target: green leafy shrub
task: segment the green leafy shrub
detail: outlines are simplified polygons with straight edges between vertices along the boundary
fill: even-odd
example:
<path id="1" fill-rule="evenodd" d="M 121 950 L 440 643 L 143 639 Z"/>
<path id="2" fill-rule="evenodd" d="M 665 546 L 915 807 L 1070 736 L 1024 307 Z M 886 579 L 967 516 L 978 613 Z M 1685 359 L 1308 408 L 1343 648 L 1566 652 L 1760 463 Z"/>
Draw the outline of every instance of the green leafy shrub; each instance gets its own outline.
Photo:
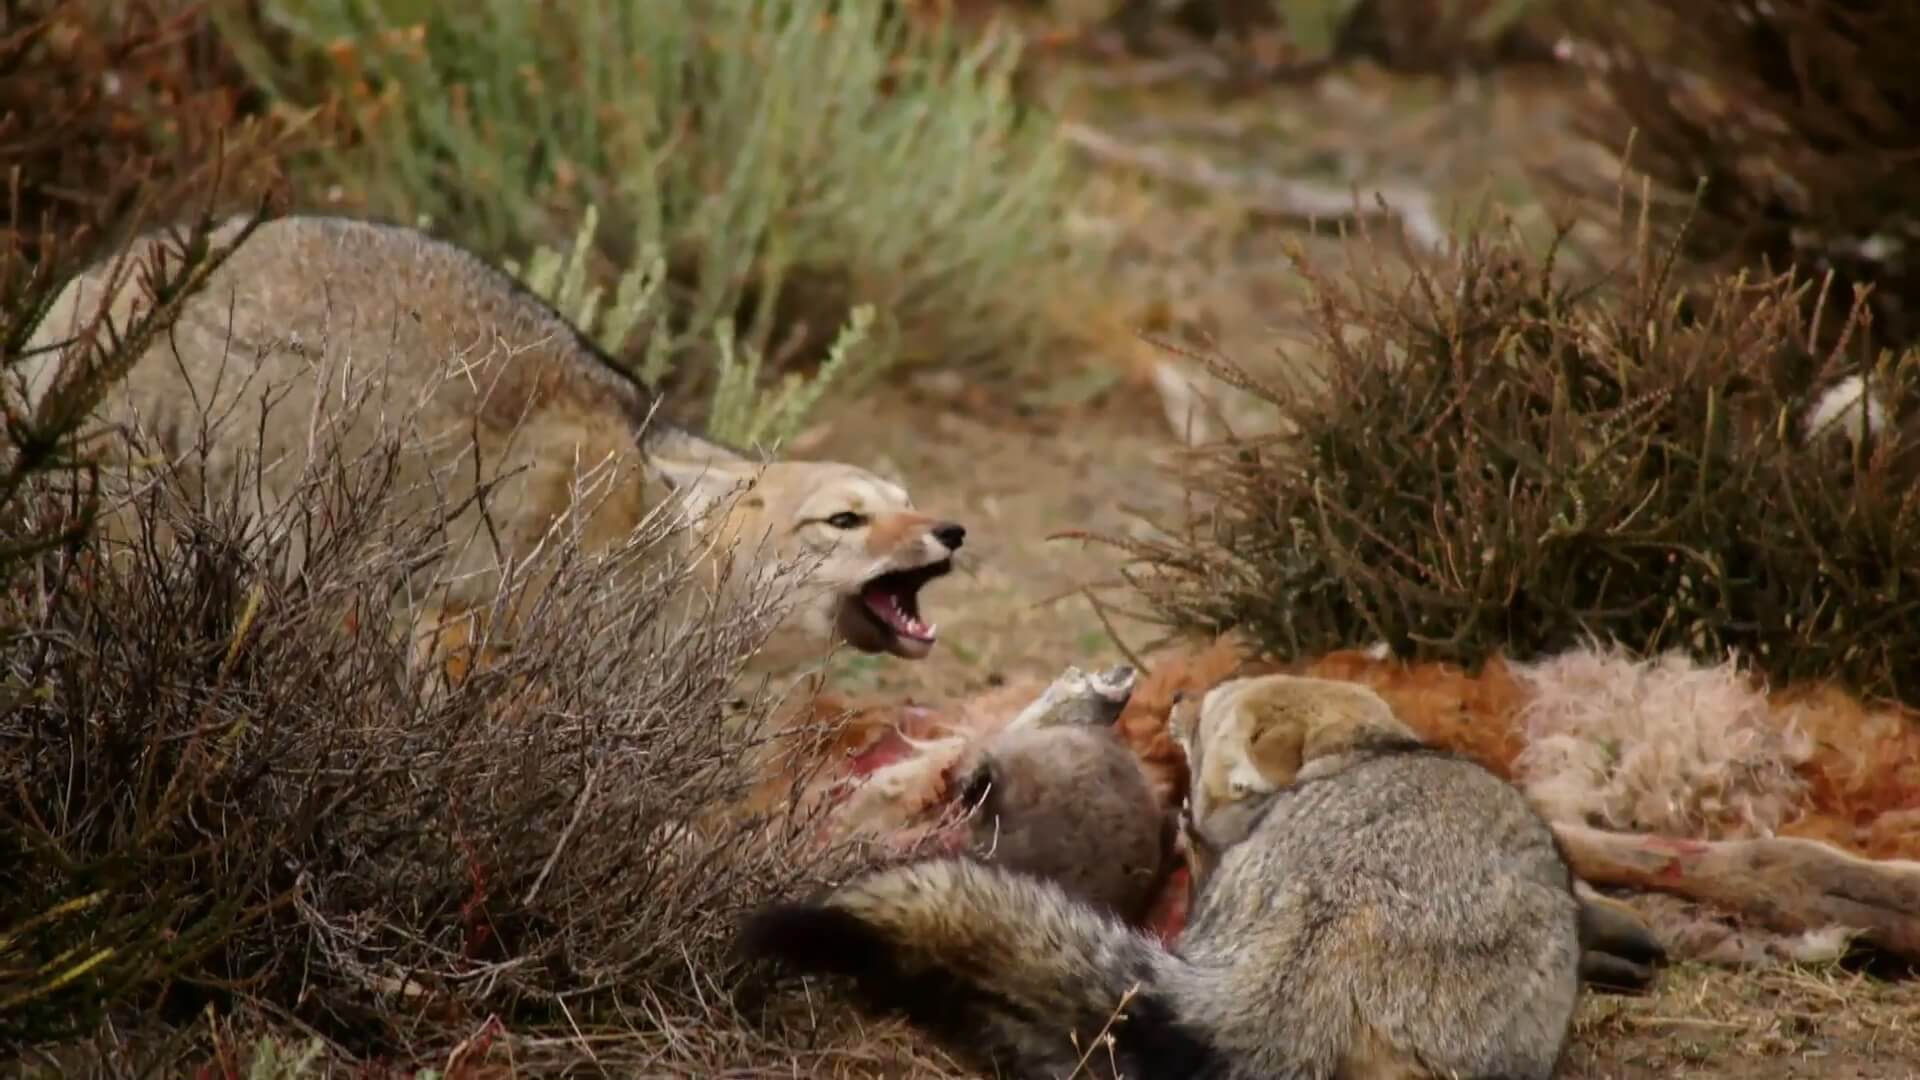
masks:
<path id="1" fill-rule="evenodd" d="M 609 225 L 588 272 L 605 277 L 657 250 L 667 259 L 668 349 L 677 379 L 712 380 L 711 360 L 714 333 L 730 318 L 745 350 L 767 358 L 770 373 L 820 361 L 854 307 L 870 303 L 884 321 L 873 326 L 870 369 L 929 361 L 1013 370 L 1053 338 L 1055 309 L 1087 251 L 1064 241 L 1059 210 L 1071 193 L 1067 157 L 1044 116 L 1015 102 L 1009 83 L 1019 44 L 1008 35 L 962 38 L 945 23 L 899 18 L 891 5 L 809 0 L 720 0 L 699 4 L 637 4 L 588 0 L 559 9 L 525 0 L 430 5 L 389 0 L 259 0 L 255 18 L 222 21 L 261 83 L 285 101 L 341 97 L 347 122 L 343 145 L 313 162 L 315 183 L 339 185 L 348 201 L 384 216 L 425 217 L 456 239 L 496 257 L 524 257 L 532 244 L 561 245 L 586 205 L 597 206 Z"/>
<path id="2" fill-rule="evenodd" d="M 1920 344 L 1920 171 L 1913 166 L 1920 143 L 1920 81 L 1912 71 L 1913 42 L 1920 39 L 1920 6 L 1903 0 L 1571 0 L 1555 8 L 1578 44 L 1572 55 L 1585 64 L 1601 92 L 1595 106 L 1580 113 L 1586 135 L 1611 154 L 1631 150 L 1630 165 L 1654 178 L 1666 196 L 1655 222 L 1673 233 L 1696 186 L 1703 185 L 1685 240 L 1689 257 L 1721 269 L 1796 266 L 1809 277 L 1834 272 L 1841 289 L 1869 283 L 1876 331 L 1887 344 Z M 1587 192 L 1610 200 L 1610 190 Z"/>
<path id="3" fill-rule="evenodd" d="M 745 447 L 776 445 L 796 435 L 827 392 L 850 371 L 858 373 L 863 341 L 874 316 L 873 306 L 864 304 L 853 309 L 848 324 L 812 377 L 788 371 L 776 386 L 764 386 L 760 376 L 763 358 L 751 343 L 736 344 L 731 317 L 722 317 L 714 327 L 715 377 L 705 426 L 706 434 L 726 444 Z M 638 374 L 647 385 L 658 388 L 670 362 L 668 337 L 654 307 L 667 272 L 664 258 L 655 247 L 642 252 L 640 264 L 619 276 L 613 306 L 602 309 L 603 287 L 590 283 L 586 266 L 598 221 L 597 208 L 589 206 L 573 243 L 565 254 L 544 246 L 536 250 L 526 270 L 511 262 L 506 267 L 611 353 L 622 353 L 643 321 L 652 328 Z"/>
<path id="4" fill-rule="evenodd" d="M 1575 645 L 1590 635 L 1649 652 L 1674 646 L 1713 660 L 1733 649 L 1774 678 L 1838 677 L 1858 688 L 1920 702 L 1920 441 L 1897 421 L 1914 413 L 1920 353 L 1874 355 L 1864 344 L 1864 307 L 1825 297 L 1834 345 L 1816 350 L 1814 282 L 1792 276 L 1723 278 L 1697 296 L 1678 285 L 1673 248 L 1641 244 L 1629 266 L 1580 286 L 1563 282 L 1510 231 L 1477 230 L 1441 268 L 1413 270 L 1362 244 L 1352 277 L 1330 278 L 1303 264 L 1313 292 L 1312 347 L 1327 359 L 1325 384 L 1266 385 L 1223 357 L 1202 358 L 1221 376 L 1266 400 L 1283 415 L 1281 436 L 1227 440 L 1196 451 L 1187 480 L 1202 508 L 1170 538 L 1135 544 L 1127 576 L 1165 624 L 1211 634 L 1236 628 L 1284 658 L 1384 642 L 1398 655 L 1477 664 L 1496 652 L 1525 659 Z M 1807 410 L 1844 377 L 1864 376 L 1887 422 L 1870 434 L 1859 418 L 1815 434 Z"/>

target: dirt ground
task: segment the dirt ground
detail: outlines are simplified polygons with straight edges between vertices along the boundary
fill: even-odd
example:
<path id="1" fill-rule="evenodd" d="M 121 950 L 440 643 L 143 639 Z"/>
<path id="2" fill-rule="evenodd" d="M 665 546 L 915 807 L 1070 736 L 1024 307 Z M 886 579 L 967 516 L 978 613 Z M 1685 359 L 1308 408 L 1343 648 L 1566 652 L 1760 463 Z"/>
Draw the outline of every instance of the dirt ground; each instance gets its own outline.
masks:
<path id="1" fill-rule="evenodd" d="M 822 416 L 789 452 L 862 462 L 905 481 L 923 510 L 962 520 L 970 530 L 960 570 L 925 593 L 923 612 L 941 628 L 935 655 L 918 664 L 855 659 L 838 679 L 844 690 L 934 703 L 1013 680 L 1125 659 L 1114 633 L 1137 651 L 1151 645 L 1157 629 L 1119 614 L 1105 621 L 1080 591 L 1113 575 L 1115 551 L 1048 536 L 1068 528 L 1116 534 L 1181 520 L 1183 492 L 1167 467 L 1180 444 L 1140 363 L 1153 351 L 1117 333 L 1110 347 L 1060 362 L 1089 370 L 1084 400 L 1059 405 L 936 370 Z M 1523 229 L 1545 230 L 1548 216 L 1518 166 L 1543 154 L 1567 167 L 1587 153 L 1563 135 L 1572 105 L 1565 94 L 1520 80 L 1476 80 L 1454 88 L 1362 75 L 1224 105 L 1191 88 L 1095 86 L 1078 114 L 1130 141 L 1251 175 L 1401 182 L 1427 192 L 1438 215 L 1487 195 L 1513 211 Z M 1587 1078 L 1920 1077 L 1920 982 L 1882 980 L 1833 969 L 1782 968 L 1740 972 L 1680 964 L 1666 971 L 1652 995 L 1590 996 L 1564 1075 Z M 1257 361 L 1298 317 L 1301 284 L 1280 253 L 1303 233 L 1248 212 L 1245 200 L 1184 185 L 1143 180 L 1123 163 L 1101 162 L 1094 204 L 1067 210 L 1079 227 L 1109 231 L 1123 240 L 1113 282 L 1098 283 L 1117 323 L 1177 325 L 1211 332 L 1237 359 Z M 1315 254 L 1338 259 L 1337 245 L 1314 240 Z"/>

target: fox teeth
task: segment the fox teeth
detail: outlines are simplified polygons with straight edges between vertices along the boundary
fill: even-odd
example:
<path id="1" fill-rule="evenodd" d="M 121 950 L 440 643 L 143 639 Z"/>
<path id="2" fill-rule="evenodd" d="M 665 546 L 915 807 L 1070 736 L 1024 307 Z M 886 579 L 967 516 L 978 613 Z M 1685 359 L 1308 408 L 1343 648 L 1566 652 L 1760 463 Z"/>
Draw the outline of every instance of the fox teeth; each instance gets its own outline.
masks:
<path id="1" fill-rule="evenodd" d="M 932 638 L 937 634 L 937 625 L 928 624 L 904 610 L 898 597 L 891 594 L 884 594 L 874 599 L 874 607 L 899 629 L 919 637 Z"/>

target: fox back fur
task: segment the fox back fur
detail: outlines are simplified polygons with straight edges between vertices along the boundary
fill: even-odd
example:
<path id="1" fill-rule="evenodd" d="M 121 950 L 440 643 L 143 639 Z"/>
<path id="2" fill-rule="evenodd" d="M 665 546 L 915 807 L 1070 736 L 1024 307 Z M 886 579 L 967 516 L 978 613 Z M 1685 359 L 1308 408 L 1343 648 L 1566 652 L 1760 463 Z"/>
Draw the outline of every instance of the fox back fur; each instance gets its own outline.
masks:
<path id="1" fill-rule="evenodd" d="M 1192 920 L 1173 949 L 1076 900 L 1052 881 L 969 860 L 936 859 L 875 872 L 812 901 L 767 908 L 749 921 L 740 940 L 744 952 L 798 971 L 847 975 L 869 1008 L 901 1012 L 984 1065 L 1018 1076 L 1253 1078 L 1470 1077 L 1546 1078 L 1558 1067 L 1580 990 L 1578 916 L 1571 875 L 1548 826 L 1513 787 L 1465 758 L 1425 747 L 1385 709 L 1293 707 L 1305 687 L 1283 675 L 1231 681 L 1208 693 L 1184 736 L 1193 745 L 1195 789 L 1213 757 L 1245 737 L 1248 710 L 1279 718 L 1265 749 L 1296 764 L 1292 781 L 1189 819 L 1190 834 L 1213 855 L 1199 871 Z"/>
<path id="2" fill-rule="evenodd" d="M 106 464 L 170 463 L 191 492 L 242 493 L 240 503 L 271 521 L 310 471 L 405 439 L 394 461 L 393 503 L 402 513 L 446 508 L 434 600 L 402 616 L 402 628 L 435 633 L 464 613 L 484 614 L 508 567 L 523 564 L 562 523 L 572 523 L 585 550 L 609 550 L 668 501 L 698 527 L 685 533 L 695 553 L 735 544 L 736 558 L 704 560 L 714 590 L 736 594 L 773 567 L 795 567 L 786 615 L 756 659 L 758 668 L 780 668 L 817 659 L 834 642 L 910 658 L 926 656 L 935 638 L 916 606 L 920 585 L 947 571 L 965 533 L 961 525 L 918 512 L 903 488 L 860 467 L 832 462 L 757 462 L 655 417 L 656 398 L 538 296 L 478 256 L 412 228 L 325 215 L 293 215 L 261 223 L 183 306 L 177 320 L 112 388 L 91 419 L 115 434 Z M 66 284 L 3 392 L 30 411 L 77 371 L 66 342 L 89 331 L 103 306 L 121 322 L 141 299 L 133 274 L 108 299 L 109 267 L 99 265 Z M 211 242 L 225 246 L 243 230 L 238 218 L 220 224 Z M 129 520 L 108 505 L 102 524 L 125 533 Z M 306 537 L 288 536 L 296 571 Z"/>

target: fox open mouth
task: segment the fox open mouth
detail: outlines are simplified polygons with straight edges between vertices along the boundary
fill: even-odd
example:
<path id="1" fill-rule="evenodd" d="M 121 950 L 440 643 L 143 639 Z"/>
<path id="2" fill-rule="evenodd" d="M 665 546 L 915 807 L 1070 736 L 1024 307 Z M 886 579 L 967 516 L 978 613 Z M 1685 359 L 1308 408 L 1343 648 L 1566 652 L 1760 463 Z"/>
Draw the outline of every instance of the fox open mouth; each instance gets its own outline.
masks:
<path id="1" fill-rule="evenodd" d="M 950 558 L 923 567 L 879 575 L 865 583 L 858 594 L 844 600 L 838 621 L 841 636 L 853 647 L 869 653 L 889 653 L 907 659 L 920 659 L 929 654 L 935 641 L 937 627 L 922 621 L 918 603 L 919 590 L 927 583 L 949 572 L 952 567 Z"/>

